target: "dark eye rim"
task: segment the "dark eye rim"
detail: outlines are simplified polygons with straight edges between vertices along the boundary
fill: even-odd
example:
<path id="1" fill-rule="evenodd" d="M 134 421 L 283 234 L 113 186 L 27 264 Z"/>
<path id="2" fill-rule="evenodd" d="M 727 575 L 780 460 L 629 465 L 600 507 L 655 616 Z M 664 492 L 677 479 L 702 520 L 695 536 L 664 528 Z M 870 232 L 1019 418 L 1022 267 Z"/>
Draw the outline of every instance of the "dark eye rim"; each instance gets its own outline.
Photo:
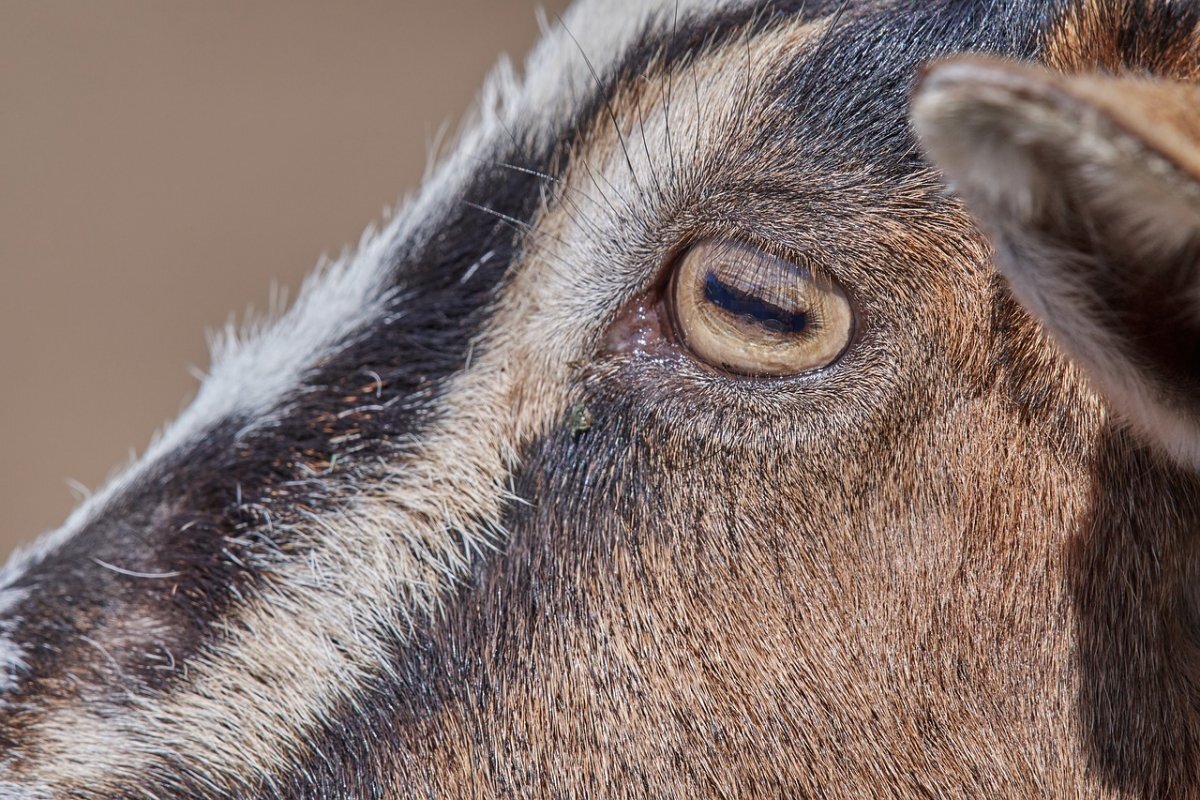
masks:
<path id="1" fill-rule="evenodd" d="M 800 265 L 808 260 L 802 255 L 783 248 L 762 243 L 753 236 L 735 234 L 726 236 L 711 235 L 689 239 L 672 248 L 662 262 L 662 267 L 652 289 L 658 314 L 666 321 L 663 331 L 672 347 L 697 367 L 708 373 L 738 382 L 769 383 L 804 382 L 824 377 L 846 368 L 849 357 L 857 348 L 863 338 L 867 327 L 864 311 L 854 292 L 843 283 L 824 271 L 816 270 L 815 276 L 838 287 L 848 301 L 851 317 L 851 327 L 845 346 L 829 363 L 794 373 L 778 375 L 766 375 L 741 372 L 714 364 L 696 355 L 688 344 L 680 324 L 673 300 L 675 286 L 684 258 L 697 247 L 707 243 L 728 243 L 738 247 L 761 252 L 769 256 Z M 811 274 L 815 271 L 807 264 L 803 264 L 803 269 Z"/>

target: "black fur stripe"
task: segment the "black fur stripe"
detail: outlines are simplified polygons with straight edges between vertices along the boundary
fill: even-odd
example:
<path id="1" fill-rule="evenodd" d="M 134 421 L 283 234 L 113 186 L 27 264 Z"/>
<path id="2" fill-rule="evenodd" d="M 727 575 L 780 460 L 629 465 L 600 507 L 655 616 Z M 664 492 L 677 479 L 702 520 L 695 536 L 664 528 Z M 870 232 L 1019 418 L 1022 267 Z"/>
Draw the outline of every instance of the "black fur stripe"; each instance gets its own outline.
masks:
<path id="1" fill-rule="evenodd" d="M 222 635 L 221 622 L 236 614 L 234 607 L 270 586 L 280 562 L 303 557 L 289 532 L 307 514 L 320 514 L 351 497 L 403 437 L 416 437 L 436 408 L 443 381 L 465 365 L 469 344 L 484 323 L 497 289 L 521 246 L 519 224 L 530 221 L 540 198 L 538 173 L 550 168 L 551 153 L 502 152 L 496 159 L 531 171 L 482 167 L 450 212 L 425 238 L 397 252 L 392 267 L 395 299 L 381 316 L 308 374 L 294 396 L 279 398 L 281 413 L 241 437 L 250 420 L 232 418 L 198 434 L 121 495 L 83 530 L 18 577 L 13 586 L 29 595 L 12 609 L 14 642 L 34 644 L 24 652 L 27 666 L 0 717 L 0 747 L 15 747 L 22 733 L 43 711 L 42 703 L 93 702 L 88 686 L 105 686 L 102 699 L 119 707 L 167 692 L 187 678 L 179 665 Z M 483 206 L 518 222 L 516 226 L 478 208 Z"/>
<path id="2" fill-rule="evenodd" d="M 468 746 L 444 727 L 447 714 L 477 726 L 467 733 L 480 753 L 520 761 L 493 733 L 488 715 L 510 681 L 523 679 L 531 626 L 581 616 L 583 599 L 571 579 L 583 570 L 606 571 L 605 553 L 613 551 L 613 516 L 631 520 L 643 512 L 633 505 L 614 510 L 612 476 L 623 475 L 630 485 L 645 486 L 654 476 L 638 476 L 627 455 L 637 447 L 630 429 L 597 424 L 580 443 L 569 432 L 566 408 L 557 435 L 533 444 L 525 454 L 527 471 L 518 482 L 518 494 L 530 503 L 512 506 L 504 527 L 512 534 L 504 555 L 476 564 L 473 586 L 463 590 L 443 621 L 417 631 L 393 666 L 398 679 L 379 678 L 354 701 L 337 710 L 309 737 L 316 754 L 281 778 L 281 786 L 262 788 L 271 797 L 378 797 L 397 779 L 414 796 L 432 796 L 439 765 L 450 758 L 440 749 Z M 822 165 L 834 174 L 870 156 L 889 164 L 895 178 L 902 178 L 922 166 L 913 153 L 904 115 L 904 94 L 920 60 L 956 50 L 992 50 L 1028 57 L 1034 53 L 1046 10 L 1029 2 L 970 4 L 948 2 L 920 5 L 905 3 L 874 13 L 846 14 L 805 62 L 789 68 L 778 89 L 796 108 L 792 129 L 781 135 L 846 129 L 862 135 L 833 141 Z M 633 49 L 561 136 L 564 142 L 608 112 L 604 103 L 616 84 L 636 78 L 653 65 L 678 68 L 705 48 L 722 46 L 747 29 L 759 33 L 779 24 L 830 12 L 832 3 L 761 3 L 703 20 L 681 20 L 680 28 L 650 35 Z M 624 402 L 607 396 L 588 400 L 598 418 L 621 417 Z M 603 480 L 584 479 L 591 461 L 608 464 Z M 629 387 L 608 387 L 604 390 L 619 395 Z"/>

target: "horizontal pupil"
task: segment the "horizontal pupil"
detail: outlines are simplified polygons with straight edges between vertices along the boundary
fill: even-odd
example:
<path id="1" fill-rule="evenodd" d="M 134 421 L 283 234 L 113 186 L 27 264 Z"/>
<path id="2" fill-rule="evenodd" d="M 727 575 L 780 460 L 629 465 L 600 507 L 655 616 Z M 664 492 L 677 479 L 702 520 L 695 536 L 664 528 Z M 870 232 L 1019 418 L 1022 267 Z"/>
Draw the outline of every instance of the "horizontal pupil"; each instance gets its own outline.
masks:
<path id="1" fill-rule="evenodd" d="M 771 331 L 781 333 L 799 333 L 804 331 L 807 326 L 807 313 L 786 310 L 765 301 L 758 297 L 723 283 L 717 275 L 709 272 L 705 280 L 705 299 L 733 315 L 749 318 Z"/>

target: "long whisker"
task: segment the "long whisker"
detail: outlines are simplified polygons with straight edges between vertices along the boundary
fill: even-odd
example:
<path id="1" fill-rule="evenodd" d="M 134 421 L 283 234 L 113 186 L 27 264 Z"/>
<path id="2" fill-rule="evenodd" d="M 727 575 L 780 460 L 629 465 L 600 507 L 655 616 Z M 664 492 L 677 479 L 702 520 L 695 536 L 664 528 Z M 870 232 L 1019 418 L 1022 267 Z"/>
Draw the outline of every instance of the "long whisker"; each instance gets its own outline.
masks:
<path id="1" fill-rule="evenodd" d="M 674 144 L 671 127 L 671 117 L 675 70 L 668 70 L 666 85 L 666 96 L 663 105 L 664 124 L 671 169 L 672 183 L 677 185 L 678 179 L 678 169 Z M 679 10 L 679 0 L 675 0 L 673 24 L 671 38 L 671 47 L 675 47 L 678 36 Z"/>
<path id="2" fill-rule="evenodd" d="M 663 186 L 659 179 L 649 147 L 645 129 L 645 117 L 642 105 L 642 100 L 640 92 L 636 99 L 636 108 L 638 120 L 638 126 L 643 147 L 647 162 L 655 188 L 659 197 L 664 197 Z"/>
<path id="3" fill-rule="evenodd" d="M 559 22 L 580 53 L 593 79 L 597 91 L 604 99 L 605 109 L 617 136 L 627 166 L 636 189 L 644 197 L 644 193 L 638 181 L 636 169 L 634 167 L 625 138 L 607 92 L 593 64 L 581 44 L 560 16 Z"/>

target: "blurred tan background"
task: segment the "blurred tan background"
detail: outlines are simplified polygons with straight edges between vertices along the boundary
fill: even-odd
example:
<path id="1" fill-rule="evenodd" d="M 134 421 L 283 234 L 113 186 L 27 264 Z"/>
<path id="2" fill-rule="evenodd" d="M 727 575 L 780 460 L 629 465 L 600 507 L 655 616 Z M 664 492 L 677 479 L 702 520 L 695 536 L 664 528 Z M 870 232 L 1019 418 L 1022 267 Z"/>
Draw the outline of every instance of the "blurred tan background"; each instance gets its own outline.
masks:
<path id="1" fill-rule="evenodd" d="M 421 178 L 428 146 L 444 122 L 456 125 L 501 51 L 520 59 L 537 36 L 536 0 L 357 0 L 353 2 L 201 2 L 0 0 L 0 554 L 61 522 L 76 502 L 68 480 L 93 489 L 183 406 L 196 387 L 188 368 L 207 366 L 205 332 L 252 305 L 264 308 L 273 282 L 293 289 L 323 253 L 335 255 Z M 552 17 L 566 0 L 541 0 Z"/>

